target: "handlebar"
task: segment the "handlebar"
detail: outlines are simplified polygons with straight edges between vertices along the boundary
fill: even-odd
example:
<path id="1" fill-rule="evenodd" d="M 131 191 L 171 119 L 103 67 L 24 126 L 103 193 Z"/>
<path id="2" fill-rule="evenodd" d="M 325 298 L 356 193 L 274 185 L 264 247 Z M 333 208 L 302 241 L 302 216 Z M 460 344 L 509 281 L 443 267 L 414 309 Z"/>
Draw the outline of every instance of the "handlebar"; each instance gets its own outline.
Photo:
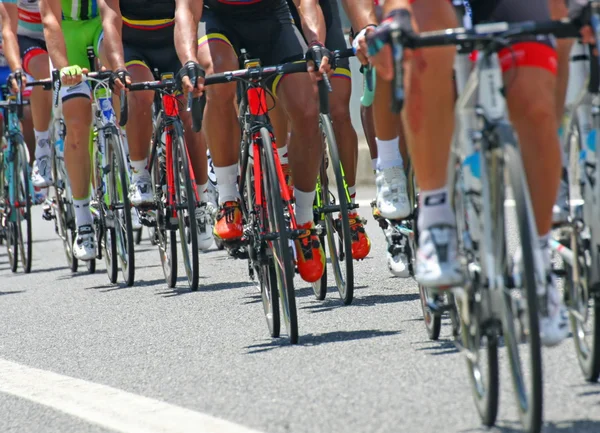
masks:
<path id="1" fill-rule="evenodd" d="M 398 113 L 401 109 L 405 98 L 403 62 L 404 58 L 404 49 L 413 49 L 444 46 L 457 46 L 461 48 L 470 50 L 479 49 L 488 53 L 506 45 L 506 40 L 522 36 L 553 35 L 558 38 L 576 38 L 580 35 L 578 28 L 567 19 L 543 22 L 528 21 L 516 23 L 501 22 L 476 25 L 472 29 L 459 28 L 420 33 L 419 35 L 411 34 L 402 31 L 397 23 L 393 23 L 390 32 L 390 41 L 394 64 L 394 71 L 392 87 L 392 111 Z M 600 15 L 596 14 L 597 21 L 596 34 L 600 35 Z M 371 39 L 367 42 L 371 45 L 377 42 Z M 599 44 L 600 39 L 596 39 Z"/>

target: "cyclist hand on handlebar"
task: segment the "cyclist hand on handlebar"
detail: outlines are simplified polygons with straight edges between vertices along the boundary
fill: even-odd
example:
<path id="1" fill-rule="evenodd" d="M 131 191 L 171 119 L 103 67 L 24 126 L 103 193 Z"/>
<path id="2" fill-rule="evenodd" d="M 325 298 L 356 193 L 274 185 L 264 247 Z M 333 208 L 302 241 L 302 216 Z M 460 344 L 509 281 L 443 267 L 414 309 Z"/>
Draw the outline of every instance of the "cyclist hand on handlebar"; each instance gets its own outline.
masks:
<path id="1" fill-rule="evenodd" d="M 192 92 L 195 98 L 202 96 L 204 89 L 204 71 L 197 62 L 192 61 L 188 61 L 181 69 L 178 73 L 184 92 L 188 93 Z"/>
<path id="2" fill-rule="evenodd" d="M 124 90 L 128 93 L 128 88 L 131 84 L 131 76 L 129 72 L 124 68 L 119 68 L 113 71 L 112 75 L 110 79 L 110 84 L 114 91 L 120 91 Z"/>
<path id="3" fill-rule="evenodd" d="M 394 69 L 392 59 L 392 50 L 391 45 L 392 31 L 399 29 L 402 34 L 408 37 L 416 34 L 412 28 L 410 12 L 404 9 L 398 9 L 390 12 L 377 29 L 369 33 L 367 37 L 367 41 L 369 58 L 373 66 L 377 68 L 378 73 L 384 80 L 391 81 L 394 73 Z M 406 50 L 404 53 L 404 60 L 410 60 L 410 51 Z"/>
<path id="4" fill-rule="evenodd" d="M 16 93 L 25 89 L 26 85 L 26 80 L 23 79 L 23 71 L 20 69 L 18 69 L 10 73 L 6 82 L 10 85 L 12 93 Z M 19 90 L 19 82 L 21 88 Z"/>
<path id="5" fill-rule="evenodd" d="M 591 15 L 590 0 L 569 0 L 569 17 L 573 22 L 575 24 L 580 27 L 581 36 L 584 43 L 591 44 L 595 43 L 594 33 L 590 25 Z"/>
<path id="6" fill-rule="evenodd" d="M 307 61 L 307 71 L 314 81 L 318 81 L 322 80 L 322 75 L 325 74 L 331 76 L 335 68 L 334 63 L 335 63 L 331 52 L 321 43 L 317 41 L 314 41 L 309 44 L 305 57 Z M 316 66 L 319 71 L 314 71 Z"/>
<path id="7" fill-rule="evenodd" d="M 358 59 L 362 65 L 366 65 L 369 63 L 368 56 L 367 40 L 367 36 L 373 33 L 377 28 L 377 26 L 373 24 L 369 24 L 353 37 L 351 41 L 351 44 L 356 55 Z"/>
<path id="8" fill-rule="evenodd" d="M 61 69 L 60 72 L 61 83 L 66 86 L 73 86 L 79 84 L 82 80 L 84 75 L 89 72 L 87 68 L 82 68 L 77 65 L 71 65 L 73 66 L 68 66 Z"/>

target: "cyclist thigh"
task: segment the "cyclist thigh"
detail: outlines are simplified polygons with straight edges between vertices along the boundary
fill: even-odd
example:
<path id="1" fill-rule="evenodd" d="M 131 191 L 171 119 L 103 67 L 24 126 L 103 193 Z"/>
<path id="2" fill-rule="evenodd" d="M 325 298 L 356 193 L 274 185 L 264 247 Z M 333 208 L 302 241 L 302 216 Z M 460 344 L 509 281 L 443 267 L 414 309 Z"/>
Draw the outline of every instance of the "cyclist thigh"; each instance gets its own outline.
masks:
<path id="1" fill-rule="evenodd" d="M 48 56 L 45 41 L 36 39 L 25 36 L 18 35 L 18 39 L 20 54 L 25 72 L 31 75 L 36 79 L 41 79 L 49 77 L 48 64 Z M 41 59 L 45 64 L 39 62 Z"/>
<path id="2" fill-rule="evenodd" d="M 125 43 L 123 44 L 125 64 L 130 75 L 133 83 L 145 81 L 150 81 L 154 79 L 154 77 L 147 58 L 143 50 L 129 44 Z M 134 109 L 139 106 L 145 106 L 150 107 L 153 101 L 154 93 L 153 91 L 138 91 L 134 92 L 131 92 L 128 98 L 131 102 L 132 106 Z"/>

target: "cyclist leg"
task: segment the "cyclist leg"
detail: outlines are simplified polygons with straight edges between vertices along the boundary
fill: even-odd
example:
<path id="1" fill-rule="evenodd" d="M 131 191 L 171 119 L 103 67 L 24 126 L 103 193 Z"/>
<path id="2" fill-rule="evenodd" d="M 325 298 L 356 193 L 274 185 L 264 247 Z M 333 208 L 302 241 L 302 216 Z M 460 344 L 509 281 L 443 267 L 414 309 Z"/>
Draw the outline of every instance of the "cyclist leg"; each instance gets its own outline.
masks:
<path id="1" fill-rule="evenodd" d="M 49 135 L 48 131 L 51 111 L 52 97 L 51 92 L 45 91 L 39 86 L 32 89 L 30 98 L 31 104 L 31 113 L 33 120 L 33 125 L 35 136 L 34 142 L 35 146 L 31 154 L 32 158 L 35 157 L 36 162 L 32 177 L 33 185 L 38 188 L 50 186 L 52 182 L 50 157 L 51 151 L 49 144 Z M 36 80 L 49 78 L 49 60 L 44 41 L 22 36 L 18 36 L 19 45 L 24 71 Z"/>
<path id="2" fill-rule="evenodd" d="M 454 48 L 433 48 L 414 51 L 406 64 L 406 97 L 402 115 L 404 128 L 418 184 L 420 188 L 418 225 L 420 234 L 415 277 L 423 285 L 434 288 L 453 286 L 462 282 L 462 276 L 458 260 L 456 224 L 447 186 L 447 163 L 454 126 L 454 96 L 453 74 Z M 439 30 L 456 26 L 457 22 L 453 7 L 445 0 L 386 0 L 383 13 L 388 14 L 391 10 L 402 8 L 411 11 L 415 31 Z M 397 132 L 388 125 L 390 137 L 396 137 Z M 382 89 L 383 80 L 378 77 L 377 90 Z M 378 125 L 378 110 L 374 116 Z"/>
<path id="3" fill-rule="evenodd" d="M 179 113 L 184 127 L 184 136 L 198 192 L 199 202 L 195 212 L 197 221 L 198 239 L 198 246 L 200 250 L 207 250 L 213 245 L 213 215 L 216 211 L 216 204 L 212 203 L 209 191 L 208 170 L 208 161 L 205 142 L 203 133 L 193 133 L 191 113 L 181 109 Z M 159 73 L 176 72 L 182 68 L 171 38 L 164 46 L 143 49 L 142 53 L 148 60 L 150 68 L 157 69 Z M 177 98 L 186 106 L 187 102 L 185 95 L 181 95 Z"/>
<path id="4" fill-rule="evenodd" d="M 548 277 L 545 285 L 537 289 L 539 294 L 546 294 L 548 308 L 540 307 L 540 328 L 542 343 L 546 345 L 555 345 L 564 339 L 568 332 L 567 314 L 551 272 L 551 258 L 549 241 L 552 224 L 552 209 L 555 202 L 560 181 L 561 167 L 561 154 L 558 136 L 557 109 L 557 53 L 550 38 L 533 39 L 516 43 L 500 52 L 501 63 L 505 72 L 506 94 L 510 117 L 520 141 L 522 155 L 535 217 L 543 259 Z M 491 21 L 548 21 L 550 17 L 546 0 L 534 0 L 524 3 L 519 0 L 503 0 L 489 16 Z M 474 17 L 478 13 L 474 7 Z M 515 64 L 514 58 L 520 59 Z"/>
<path id="5" fill-rule="evenodd" d="M 214 234 L 224 241 L 230 242 L 239 240 L 243 234 L 242 217 L 239 202 L 239 193 L 237 185 L 239 145 L 240 131 L 235 107 L 237 99 L 236 83 L 208 86 L 205 91 L 206 97 L 206 105 L 203 126 L 206 141 L 209 147 L 217 179 L 219 194 L 219 208 L 214 229 Z M 198 59 L 202 68 L 209 74 L 239 69 L 239 62 L 231 39 L 235 31 L 216 14 L 205 11 L 202 19 L 206 24 L 206 35 L 200 38 L 198 42 Z"/>
<path id="6" fill-rule="evenodd" d="M 562 140 L 562 120 L 564 112 L 567 87 L 569 78 L 570 54 L 574 40 L 570 39 L 557 39 L 557 45 L 558 65 L 557 78 L 556 111 L 560 134 Z M 568 164 L 566 152 L 566 148 L 562 148 L 562 162 L 563 166 L 562 175 L 556 202 L 553 208 L 553 222 L 558 223 L 565 222 L 569 214 L 568 191 L 568 177 L 567 168 Z M 566 0 L 548 0 L 552 20 L 556 20 L 568 17 L 568 10 Z"/>
<path id="7" fill-rule="evenodd" d="M 291 197 L 293 197 L 293 182 L 289 165 L 288 150 L 289 139 L 291 135 L 289 117 L 281 105 L 277 100 L 275 106 L 269 113 L 269 117 L 274 131 L 279 157 Z"/>
<path id="8" fill-rule="evenodd" d="M 91 197 L 90 193 L 91 165 L 89 147 L 92 117 L 91 112 L 91 93 L 88 84 L 83 82 L 74 86 L 62 87 L 60 91 L 60 97 L 62 101 L 62 110 L 67 132 L 64 155 L 65 163 L 68 174 L 73 200 L 77 230 L 77 235 L 73 248 L 74 253 L 77 258 L 84 261 L 93 259 L 96 253 L 92 214 L 89 206 Z M 62 26 L 69 64 L 88 68 L 87 46 L 93 45 L 95 33 L 100 22 L 99 20 L 75 21 L 63 20 Z"/>

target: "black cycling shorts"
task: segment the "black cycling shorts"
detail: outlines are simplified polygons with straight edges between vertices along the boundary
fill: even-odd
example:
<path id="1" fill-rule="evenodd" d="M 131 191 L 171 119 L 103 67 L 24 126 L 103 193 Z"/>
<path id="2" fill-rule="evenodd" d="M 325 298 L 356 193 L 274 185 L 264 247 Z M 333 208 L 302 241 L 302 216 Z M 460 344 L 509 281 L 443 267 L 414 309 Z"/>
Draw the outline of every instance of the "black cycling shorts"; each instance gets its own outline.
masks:
<path id="1" fill-rule="evenodd" d="M 144 66 L 153 71 L 157 69 L 159 73 L 164 73 L 171 72 L 175 74 L 182 68 L 175 48 L 173 44 L 169 45 L 154 46 L 133 44 L 123 41 L 124 59 L 127 67 L 134 65 Z"/>
<path id="2" fill-rule="evenodd" d="M 215 10 L 205 8 L 201 19 L 205 24 L 205 35 L 199 38 L 198 43 L 200 47 L 210 42 L 219 42 L 229 44 L 239 57 L 240 49 L 245 49 L 250 58 L 256 58 L 260 59 L 262 66 L 270 66 L 302 59 L 306 50 L 306 44 L 294 24 L 288 7 L 285 0 L 281 0 L 277 6 L 265 11 L 260 15 L 228 14 Z"/>
<path id="3" fill-rule="evenodd" d="M 326 26 L 326 38 L 325 45 L 330 51 L 339 50 L 344 50 L 348 47 L 344 33 L 340 16 L 338 2 L 335 0 L 320 0 L 320 5 L 323 12 Z M 334 77 L 347 78 L 351 78 L 349 59 L 346 58 L 338 60 L 334 74 Z M 303 36 L 300 18 L 299 14 L 292 0 L 287 0 L 296 25 Z"/>
<path id="4" fill-rule="evenodd" d="M 47 54 L 47 50 L 45 41 L 25 36 L 17 35 L 21 59 L 23 64 L 23 68 L 25 72 L 31 75 L 29 68 L 29 64 L 30 60 L 38 55 L 43 54 Z"/>

